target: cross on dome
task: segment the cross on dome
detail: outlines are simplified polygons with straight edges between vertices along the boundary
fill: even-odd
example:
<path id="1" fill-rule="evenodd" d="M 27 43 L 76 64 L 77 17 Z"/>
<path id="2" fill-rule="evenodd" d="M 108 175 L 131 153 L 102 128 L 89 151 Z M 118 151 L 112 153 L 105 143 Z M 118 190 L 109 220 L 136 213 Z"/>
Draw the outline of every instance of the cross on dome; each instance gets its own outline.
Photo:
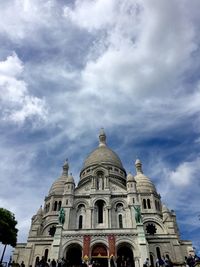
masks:
<path id="1" fill-rule="evenodd" d="M 69 168 L 68 160 L 67 157 L 63 165 L 63 174 L 64 176 L 68 176 L 68 172 Z"/>
<path id="2" fill-rule="evenodd" d="M 99 137 L 99 147 L 104 146 L 106 146 L 106 135 L 104 129 L 105 128 L 101 128 L 100 130 Z"/>
<path id="3" fill-rule="evenodd" d="M 143 173 L 142 168 L 142 164 L 140 160 L 140 159 L 137 158 L 135 162 L 136 169 L 137 175 L 139 173 Z"/>

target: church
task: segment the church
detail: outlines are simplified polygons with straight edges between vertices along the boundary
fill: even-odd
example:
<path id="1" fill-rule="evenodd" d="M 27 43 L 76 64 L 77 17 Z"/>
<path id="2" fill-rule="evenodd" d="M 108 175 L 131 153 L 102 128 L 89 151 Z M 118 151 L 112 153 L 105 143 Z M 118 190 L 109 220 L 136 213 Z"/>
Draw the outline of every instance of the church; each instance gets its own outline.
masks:
<path id="1" fill-rule="evenodd" d="M 19 263 L 23 260 L 26 266 L 35 266 L 35 263 L 44 256 L 45 260 L 52 259 L 58 260 L 63 258 L 69 267 L 76 267 L 81 265 L 82 261 L 94 261 L 101 267 L 106 267 L 110 266 L 110 258 L 118 259 L 122 258 L 129 262 L 129 266 L 136 267 L 142 267 L 145 260 L 149 258 L 151 267 L 154 267 L 156 260 L 168 254 L 173 263 L 180 264 L 184 262 L 184 257 L 193 253 L 192 243 L 181 239 L 178 228 L 175 212 L 167 208 L 162 202 L 161 197 L 155 186 L 148 176 L 143 173 L 141 160 L 137 159 L 135 162 L 135 169 L 134 174 L 127 173 L 118 155 L 107 145 L 105 132 L 102 128 L 99 134 L 99 142 L 98 147 L 91 152 L 84 161 L 80 174 L 78 183 L 76 185 L 73 177 L 69 172 L 69 166 L 68 161 L 65 161 L 61 175 L 51 186 L 48 194 L 44 200 L 44 204 L 32 218 L 31 225 L 28 237 L 27 243 L 17 244 L 13 256 L 14 261 Z"/>

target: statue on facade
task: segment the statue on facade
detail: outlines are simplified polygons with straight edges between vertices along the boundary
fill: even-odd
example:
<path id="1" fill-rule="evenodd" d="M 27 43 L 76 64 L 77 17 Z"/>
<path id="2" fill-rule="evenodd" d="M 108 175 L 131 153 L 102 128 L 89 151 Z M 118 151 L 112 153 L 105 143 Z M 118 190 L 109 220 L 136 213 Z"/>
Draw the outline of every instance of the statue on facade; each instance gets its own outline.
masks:
<path id="1" fill-rule="evenodd" d="M 65 221 L 65 213 L 63 208 L 61 208 L 59 214 L 59 223 L 63 225 Z"/>
<path id="2" fill-rule="evenodd" d="M 142 222 L 141 219 L 142 219 L 141 214 L 140 206 L 136 205 L 138 206 L 134 206 L 135 212 L 135 217 L 136 223 L 141 223 Z"/>

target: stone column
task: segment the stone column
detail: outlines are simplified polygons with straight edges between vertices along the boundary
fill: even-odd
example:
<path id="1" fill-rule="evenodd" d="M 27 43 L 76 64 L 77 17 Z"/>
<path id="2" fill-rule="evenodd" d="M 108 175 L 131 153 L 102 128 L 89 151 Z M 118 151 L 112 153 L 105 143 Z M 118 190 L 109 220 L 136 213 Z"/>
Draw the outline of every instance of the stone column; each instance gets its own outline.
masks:
<path id="1" fill-rule="evenodd" d="M 107 224 L 108 228 L 111 228 L 111 206 L 107 206 L 107 210 L 108 218 L 107 216 L 108 220 L 108 223 Z"/>
<path id="2" fill-rule="evenodd" d="M 89 260 L 90 252 L 90 241 L 91 239 L 89 235 L 84 235 L 83 238 L 83 255 L 82 255 L 85 260 L 88 258 Z"/>
<path id="3" fill-rule="evenodd" d="M 129 205 L 130 212 L 131 222 L 132 227 L 134 227 L 134 221 L 135 223 L 134 219 L 135 221 L 133 214 L 134 216 L 134 212 L 133 207 L 132 205 Z"/>
<path id="4" fill-rule="evenodd" d="M 108 234 L 108 238 L 109 250 L 109 255 L 107 256 L 109 256 L 113 255 L 115 258 L 115 252 L 116 254 L 115 247 L 115 235 L 114 234 L 110 234 L 109 236 Z"/>
<path id="5" fill-rule="evenodd" d="M 144 262 L 147 259 L 145 258 L 149 258 L 149 249 L 147 241 L 145 235 L 144 228 L 142 223 L 137 223 L 138 242 L 139 247 L 140 259 L 140 263 L 139 261 L 140 267 L 142 267 Z"/>
<path id="6" fill-rule="evenodd" d="M 90 223 L 90 228 L 93 229 L 94 227 L 93 228 L 94 221 L 94 217 L 93 219 L 94 213 L 94 208 L 90 208 L 90 220 L 91 218 Z"/>
<path id="7" fill-rule="evenodd" d="M 104 212 L 105 210 L 105 223 L 106 221 L 105 226 L 107 229 L 109 226 L 109 208 L 110 207 L 106 206 Z"/>
<path id="8" fill-rule="evenodd" d="M 108 177 L 109 176 L 105 176 L 105 188 L 109 188 Z"/>
<path id="9" fill-rule="evenodd" d="M 93 189 L 97 187 L 95 185 L 96 177 L 93 177 L 92 180 L 92 187 Z"/>
<path id="10" fill-rule="evenodd" d="M 54 237 L 53 243 L 52 243 L 50 252 L 48 257 L 51 259 L 59 259 L 60 255 L 60 249 L 61 241 L 63 226 L 59 224 L 59 225 L 56 226 L 56 231 Z"/>

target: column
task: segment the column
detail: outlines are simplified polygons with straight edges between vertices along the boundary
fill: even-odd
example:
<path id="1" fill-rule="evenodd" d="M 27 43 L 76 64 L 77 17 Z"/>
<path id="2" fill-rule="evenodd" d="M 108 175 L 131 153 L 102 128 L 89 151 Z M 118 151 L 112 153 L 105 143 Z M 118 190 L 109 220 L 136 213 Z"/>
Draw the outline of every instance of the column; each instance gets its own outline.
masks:
<path id="1" fill-rule="evenodd" d="M 56 230 L 53 241 L 51 246 L 51 250 L 48 252 L 50 252 L 48 257 L 52 259 L 55 258 L 53 259 L 58 259 L 60 257 L 59 253 L 60 255 L 61 239 L 63 226 L 59 224 L 59 225 L 56 226 Z"/>
<path id="2" fill-rule="evenodd" d="M 149 257 L 149 249 L 147 241 L 145 235 L 144 228 L 142 223 L 137 223 L 138 242 L 139 246 L 140 258 L 140 266 L 143 266 L 143 264 L 147 257 L 148 259 Z"/>
<path id="3" fill-rule="evenodd" d="M 91 210 L 90 215 L 91 219 L 90 217 L 91 221 L 90 219 L 90 225 L 91 229 L 95 228 L 93 226 L 93 221 L 94 221 L 93 217 L 94 211 L 93 213 L 94 209 L 95 208 L 90 208 L 90 212 Z"/>
<path id="4" fill-rule="evenodd" d="M 107 207 L 108 219 L 108 228 L 111 228 L 111 207 L 109 206 Z"/>
<path id="5" fill-rule="evenodd" d="M 90 243 L 91 237 L 88 235 L 84 235 L 83 238 L 83 258 L 86 262 L 89 258 L 90 254 Z"/>
<path id="6" fill-rule="evenodd" d="M 114 234 L 110 234 L 109 236 L 108 234 L 108 238 L 109 250 L 109 256 L 113 255 L 114 257 L 115 255 L 115 235 Z"/>

